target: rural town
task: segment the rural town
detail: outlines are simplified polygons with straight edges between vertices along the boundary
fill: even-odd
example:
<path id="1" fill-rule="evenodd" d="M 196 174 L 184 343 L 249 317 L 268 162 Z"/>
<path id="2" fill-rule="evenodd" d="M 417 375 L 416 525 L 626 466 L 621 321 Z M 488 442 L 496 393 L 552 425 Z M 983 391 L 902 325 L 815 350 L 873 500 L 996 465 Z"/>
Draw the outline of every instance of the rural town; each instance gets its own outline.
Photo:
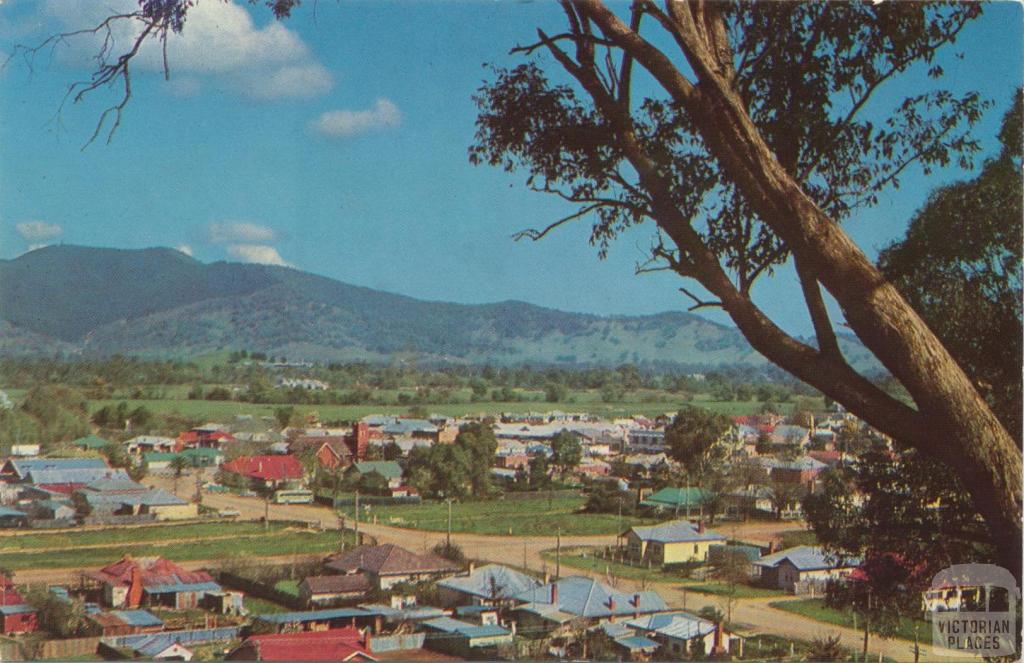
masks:
<path id="1" fill-rule="evenodd" d="M 870 663 L 1021 660 L 1024 539 L 1022 252 L 1024 240 L 1024 4 L 1006 1 L 553 0 L 549 2 L 215 0 L 0 0 L 0 661 L 838 661 Z"/>

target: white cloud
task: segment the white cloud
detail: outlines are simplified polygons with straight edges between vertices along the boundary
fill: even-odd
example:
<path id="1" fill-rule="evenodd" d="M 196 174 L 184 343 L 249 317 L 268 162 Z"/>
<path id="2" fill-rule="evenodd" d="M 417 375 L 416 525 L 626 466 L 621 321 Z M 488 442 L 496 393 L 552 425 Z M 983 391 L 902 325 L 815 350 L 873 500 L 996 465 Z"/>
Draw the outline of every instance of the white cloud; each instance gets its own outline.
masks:
<path id="1" fill-rule="evenodd" d="M 176 247 L 176 250 L 190 257 L 194 256 L 193 255 L 193 250 L 191 246 L 187 244 L 183 244 Z"/>
<path id="2" fill-rule="evenodd" d="M 197 93 L 203 78 L 220 87 L 228 87 L 249 97 L 264 99 L 291 97 L 308 97 L 327 92 L 333 85 L 333 77 L 314 57 L 301 38 L 279 21 L 271 20 L 262 27 L 256 25 L 247 9 L 230 0 L 199 2 L 189 10 L 182 34 L 168 34 L 167 53 L 172 80 L 183 74 L 187 82 L 168 89 L 176 95 Z M 46 12 L 57 19 L 67 31 L 96 25 L 111 14 L 138 10 L 138 0 L 47 0 Z M 77 66 L 91 66 L 102 43 L 102 35 L 80 37 L 71 41 L 70 47 L 59 52 L 66 62 Z M 163 52 L 158 40 L 149 40 L 140 50 L 134 61 L 136 69 L 163 72 Z M 143 28 L 141 21 L 120 20 L 113 25 L 114 55 L 124 52 Z M 254 83 L 278 79 L 278 85 L 259 84 L 257 92 L 250 94 Z M 295 83 L 288 80 L 289 72 L 299 75 Z"/>
<path id="3" fill-rule="evenodd" d="M 314 97 L 325 93 L 331 89 L 333 82 L 330 72 L 318 63 L 301 64 L 284 66 L 269 74 L 253 74 L 240 77 L 236 84 L 242 94 L 255 99 L 272 99 L 286 97 Z"/>
<path id="4" fill-rule="evenodd" d="M 241 243 L 250 244 L 271 242 L 277 237 L 275 231 L 269 227 L 247 222 L 238 222 L 226 221 L 211 223 L 208 228 L 208 237 L 211 242 L 220 244 Z"/>
<path id="5" fill-rule="evenodd" d="M 39 244 L 56 238 L 62 234 L 63 230 L 60 225 L 41 221 L 29 221 L 16 224 L 15 229 L 23 239 L 31 243 Z"/>
<path id="6" fill-rule="evenodd" d="M 28 245 L 27 252 L 35 251 L 35 250 L 44 248 L 51 245 L 48 243 L 33 243 Z"/>
<path id="7" fill-rule="evenodd" d="M 372 108 L 365 110 L 338 110 L 325 112 L 310 123 L 310 128 L 325 135 L 340 138 L 348 137 L 375 130 L 398 126 L 401 122 L 402 118 L 401 112 L 395 104 L 388 99 L 382 98 L 376 100 Z"/>
<path id="8" fill-rule="evenodd" d="M 244 262 L 291 267 L 292 265 L 284 260 L 275 248 L 267 245 L 251 244 L 236 244 L 227 246 L 227 253 L 232 257 Z"/>

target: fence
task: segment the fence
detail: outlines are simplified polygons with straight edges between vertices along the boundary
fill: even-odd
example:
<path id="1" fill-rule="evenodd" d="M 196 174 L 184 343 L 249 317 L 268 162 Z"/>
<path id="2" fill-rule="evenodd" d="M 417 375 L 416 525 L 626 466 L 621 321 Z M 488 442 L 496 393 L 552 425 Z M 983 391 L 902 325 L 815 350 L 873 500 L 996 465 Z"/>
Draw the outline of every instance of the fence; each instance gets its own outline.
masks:
<path id="1" fill-rule="evenodd" d="M 94 654 L 97 650 L 100 641 L 100 637 L 89 637 L 61 640 L 48 640 L 43 642 L 40 657 L 44 659 L 58 659 L 65 660 L 90 654 Z"/>
<path id="2" fill-rule="evenodd" d="M 410 504 L 421 504 L 422 498 L 418 495 L 413 495 L 400 497 L 365 495 L 360 495 L 359 502 L 360 506 L 370 505 L 379 506 L 390 506 Z M 334 499 L 329 495 L 317 495 L 314 500 L 318 503 L 335 507 L 333 508 L 355 506 L 355 497 L 341 497 Z"/>
<path id="3" fill-rule="evenodd" d="M 125 515 L 123 516 L 96 514 L 91 514 L 82 519 L 82 525 L 121 525 L 140 524 L 154 522 L 156 518 L 154 514 Z"/>
<path id="4" fill-rule="evenodd" d="M 423 646 L 426 634 L 424 633 L 416 633 L 414 634 L 404 634 L 388 636 L 372 636 L 370 643 L 370 648 L 373 653 L 377 653 L 400 650 L 419 649 Z"/>
<path id="5" fill-rule="evenodd" d="M 221 627 L 219 628 L 173 631 L 168 631 L 152 634 L 137 634 L 102 638 L 104 644 L 114 647 L 134 647 L 155 636 L 165 637 L 174 642 L 178 642 L 183 645 L 232 640 L 239 637 L 240 627 Z M 94 638 L 98 642 L 100 638 Z"/>
<path id="6" fill-rule="evenodd" d="M 542 491 L 514 492 L 505 492 L 502 499 L 513 501 L 522 500 L 557 499 L 581 497 L 580 491 L 572 489 L 556 489 L 558 490 Z"/>

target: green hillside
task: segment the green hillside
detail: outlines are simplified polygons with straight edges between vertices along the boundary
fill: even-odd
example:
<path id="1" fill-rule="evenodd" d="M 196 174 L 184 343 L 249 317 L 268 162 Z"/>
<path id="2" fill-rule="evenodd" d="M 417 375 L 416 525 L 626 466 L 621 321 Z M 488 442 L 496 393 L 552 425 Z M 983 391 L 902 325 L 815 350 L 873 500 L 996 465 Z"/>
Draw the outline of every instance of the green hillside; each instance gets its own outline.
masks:
<path id="1" fill-rule="evenodd" d="M 206 265 L 171 249 L 120 250 L 57 245 L 34 251 L 10 261 L 0 261 L 0 354 L 82 351 L 85 355 L 118 353 L 148 356 L 193 356 L 226 348 L 249 348 L 293 358 L 342 361 L 355 360 L 386 361 L 398 356 L 433 362 L 518 364 L 529 363 L 604 365 L 653 362 L 696 366 L 765 365 L 738 331 L 681 311 L 634 317 L 606 317 L 564 312 L 515 301 L 484 305 L 429 302 L 351 285 L 289 268 L 219 262 Z M 853 363 L 863 366 L 868 354 L 854 341 L 846 342 Z"/>

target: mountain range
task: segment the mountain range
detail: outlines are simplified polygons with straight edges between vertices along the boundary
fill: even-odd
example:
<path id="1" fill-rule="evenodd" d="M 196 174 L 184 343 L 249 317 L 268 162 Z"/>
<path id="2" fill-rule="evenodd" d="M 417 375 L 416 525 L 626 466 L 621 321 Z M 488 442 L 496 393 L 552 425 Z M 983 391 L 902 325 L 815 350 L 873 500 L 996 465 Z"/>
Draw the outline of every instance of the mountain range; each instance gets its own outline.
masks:
<path id="1" fill-rule="evenodd" d="M 763 367 L 768 363 L 752 349 L 738 330 L 683 311 L 641 316 L 602 316 L 566 312 L 515 301 L 478 305 L 427 301 L 348 284 L 291 268 L 225 262 L 203 263 L 168 247 L 132 250 L 62 245 L 37 249 L 12 260 L 0 261 L 0 355 L 104 355 L 116 353 L 148 357 L 187 357 L 223 349 L 247 349 L 297 359 L 328 361 L 389 361 L 399 357 L 430 363 L 463 363 L 588 365 L 653 364 L 698 367 L 742 366 Z M 878 364 L 855 338 L 843 337 L 842 346 L 853 366 L 873 371 Z"/>

